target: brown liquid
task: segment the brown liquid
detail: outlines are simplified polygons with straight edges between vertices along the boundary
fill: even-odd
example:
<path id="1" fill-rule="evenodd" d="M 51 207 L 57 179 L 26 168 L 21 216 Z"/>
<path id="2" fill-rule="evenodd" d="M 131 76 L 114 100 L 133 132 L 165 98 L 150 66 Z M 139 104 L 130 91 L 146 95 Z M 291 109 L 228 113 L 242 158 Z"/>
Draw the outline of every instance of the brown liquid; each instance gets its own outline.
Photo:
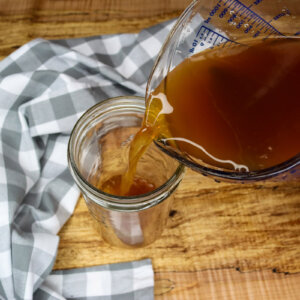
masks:
<path id="1" fill-rule="evenodd" d="M 122 177 L 123 176 L 119 175 L 111 178 L 102 184 L 101 189 L 107 193 L 120 196 L 135 196 L 148 193 L 152 191 L 156 188 L 154 184 L 142 178 L 134 178 L 132 183 L 130 185 L 129 190 L 127 190 L 124 194 L 121 190 L 121 183 Z"/>
<path id="2" fill-rule="evenodd" d="M 121 193 L 126 193 L 132 182 L 137 162 L 153 139 L 167 138 L 173 147 L 177 147 L 182 154 L 215 167 L 219 167 L 231 170 L 251 171 L 264 169 L 281 163 L 300 153 L 300 101 L 298 89 L 300 85 L 300 42 L 296 39 L 274 39 L 262 42 L 251 47 L 239 46 L 224 51 L 216 50 L 209 50 L 195 55 L 185 60 L 173 70 L 168 75 L 147 100 L 147 107 L 143 125 L 135 137 L 131 145 L 129 161 L 129 168 L 122 180 Z"/>
<path id="3" fill-rule="evenodd" d="M 185 61 L 169 74 L 165 84 L 165 92 L 169 102 L 175 110 L 165 117 L 172 137 L 182 137 L 203 147 L 209 155 L 188 143 L 182 142 L 177 143 L 181 151 L 214 166 L 230 169 L 238 169 L 242 166 L 250 171 L 265 169 L 283 162 L 291 158 L 300 152 L 300 101 L 299 94 L 300 72 L 300 43 L 298 39 L 279 39 L 267 41 L 246 49 L 239 47 L 232 49 L 233 55 L 227 55 L 222 57 L 214 56 L 203 58 L 200 54 Z M 224 163 L 227 159 L 235 163 Z"/>

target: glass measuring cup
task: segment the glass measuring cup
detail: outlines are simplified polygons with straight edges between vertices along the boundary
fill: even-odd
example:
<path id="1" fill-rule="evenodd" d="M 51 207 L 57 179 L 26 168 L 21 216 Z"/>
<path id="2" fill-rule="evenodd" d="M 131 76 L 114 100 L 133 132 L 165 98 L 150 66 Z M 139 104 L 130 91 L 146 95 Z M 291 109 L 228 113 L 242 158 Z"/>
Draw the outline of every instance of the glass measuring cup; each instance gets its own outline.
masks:
<path id="1" fill-rule="evenodd" d="M 149 99 L 151 94 L 175 67 L 189 57 L 210 48 L 227 49 L 236 45 L 250 46 L 258 40 L 263 41 L 270 38 L 300 37 L 300 8 L 296 0 L 287 1 L 250 0 L 204 0 L 202 1 L 193 1 L 180 17 L 166 41 L 155 64 L 147 86 L 146 99 Z M 279 180 L 300 177 L 300 153 L 280 164 L 270 168 L 257 171 L 231 171 L 210 165 L 186 155 L 171 145 L 164 138 L 159 138 L 155 142 L 162 150 L 196 171 L 218 178 L 236 181 L 251 181 L 262 180 L 274 177 Z"/>

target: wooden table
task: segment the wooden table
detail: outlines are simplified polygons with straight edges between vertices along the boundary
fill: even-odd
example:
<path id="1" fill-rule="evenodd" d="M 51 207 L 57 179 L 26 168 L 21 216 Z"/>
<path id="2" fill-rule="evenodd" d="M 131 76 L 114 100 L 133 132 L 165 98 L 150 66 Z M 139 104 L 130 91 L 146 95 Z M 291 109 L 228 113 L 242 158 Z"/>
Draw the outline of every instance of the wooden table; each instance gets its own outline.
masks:
<path id="1" fill-rule="evenodd" d="M 217 183 L 198 174 L 188 171 L 176 194 L 176 199 L 169 217 L 168 225 L 161 238 L 148 247 L 132 250 L 122 250 L 106 245 L 97 234 L 93 227 L 91 218 L 82 198 L 78 203 L 74 214 L 60 232 L 61 240 L 54 269 L 75 268 L 147 258 L 152 258 L 155 275 L 155 294 L 157 299 L 300 299 L 300 183 L 289 183 L 274 184 L 268 183 L 248 185 Z M 188 0 L 128 0 L 102 1 L 22 0 L 0 0 L 0 32 L 1 36 L 0 51 L 0 58 L 3 58 L 23 44 L 36 37 L 50 39 L 78 37 L 111 33 L 136 32 L 143 28 L 177 16 L 188 3 Z"/>

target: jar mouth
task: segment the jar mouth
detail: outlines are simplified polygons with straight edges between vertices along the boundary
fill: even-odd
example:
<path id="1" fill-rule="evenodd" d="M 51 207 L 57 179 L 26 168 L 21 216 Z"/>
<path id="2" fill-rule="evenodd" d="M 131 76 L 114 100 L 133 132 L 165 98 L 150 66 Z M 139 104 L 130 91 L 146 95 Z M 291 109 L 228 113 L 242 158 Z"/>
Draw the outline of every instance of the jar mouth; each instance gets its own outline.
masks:
<path id="1" fill-rule="evenodd" d="M 95 197 L 90 197 L 93 201 L 98 202 L 106 201 L 114 205 L 118 204 L 123 205 L 138 205 L 144 203 L 151 203 L 153 199 L 159 202 L 159 196 L 166 192 L 171 193 L 177 186 L 182 179 L 184 174 L 184 165 L 180 163 L 171 177 L 167 181 L 152 191 L 147 193 L 134 196 L 120 196 L 109 194 L 97 188 L 88 182 L 82 175 L 76 163 L 74 155 L 74 148 L 78 139 L 84 128 L 86 128 L 88 121 L 92 116 L 94 118 L 100 114 L 104 115 L 110 111 L 114 110 L 123 108 L 132 109 L 136 112 L 144 114 L 145 108 L 145 100 L 143 97 L 133 96 L 123 96 L 121 97 L 116 97 L 107 99 L 96 104 L 87 110 L 78 120 L 73 128 L 69 139 L 67 157 L 70 171 L 75 181 L 81 189 L 93 195 Z"/>

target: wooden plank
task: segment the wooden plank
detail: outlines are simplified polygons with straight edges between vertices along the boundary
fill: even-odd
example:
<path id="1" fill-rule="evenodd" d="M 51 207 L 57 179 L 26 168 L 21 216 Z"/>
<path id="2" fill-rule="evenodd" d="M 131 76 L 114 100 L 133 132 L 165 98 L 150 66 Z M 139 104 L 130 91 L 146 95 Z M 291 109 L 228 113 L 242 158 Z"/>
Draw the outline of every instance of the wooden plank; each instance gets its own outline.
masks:
<path id="1" fill-rule="evenodd" d="M 14 14 L 20 12 L 36 12 L 41 11 L 45 12 L 52 11 L 56 11 L 59 17 L 59 13 L 72 12 L 78 12 L 82 19 L 91 19 L 85 12 L 93 13 L 96 18 L 110 18 L 115 15 L 119 18 L 134 17 L 132 16 L 143 17 L 151 17 L 168 13 L 184 9 L 191 1 L 189 0 L 169 0 L 165 1 L 157 0 L 146 0 L 142 1 L 138 0 L 100 0 L 102 1 L 94 0 L 42 0 L 38 1 L 28 0 L 12 0 L 8 1 L 4 0 L 0 0 L 1 14 Z"/>
<path id="2" fill-rule="evenodd" d="M 93 0 L 61 1 L 44 0 L 40 1 L 26 0 L 21 1 L 15 0 L 0 0 L 0 59 L 2 59 L 27 42 L 35 38 L 57 39 L 83 37 L 105 34 L 131 32 L 136 32 L 160 22 L 168 20 L 177 17 L 180 13 L 188 4 L 190 0 L 171 0 L 167 1 L 155 0 L 148 0 L 144 1 L 136 0 L 118 0 L 112 1 L 108 0 L 98 1 Z"/>
<path id="3" fill-rule="evenodd" d="M 233 269 L 216 269 L 209 270 L 186 272 L 161 272 L 155 273 L 155 300 L 170 300 L 187 299 L 200 300 L 204 299 L 217 300 L 231 300 L 235 299 L 242 300 L 256 299 L 271 300 L 281 300 L 285 299 L 292 300 L 299 300 L 299 290 L 300 274 L 289 275 L 272 273 L 271 270 L 256 271 L 244 273 L 239 272 Z"/>

